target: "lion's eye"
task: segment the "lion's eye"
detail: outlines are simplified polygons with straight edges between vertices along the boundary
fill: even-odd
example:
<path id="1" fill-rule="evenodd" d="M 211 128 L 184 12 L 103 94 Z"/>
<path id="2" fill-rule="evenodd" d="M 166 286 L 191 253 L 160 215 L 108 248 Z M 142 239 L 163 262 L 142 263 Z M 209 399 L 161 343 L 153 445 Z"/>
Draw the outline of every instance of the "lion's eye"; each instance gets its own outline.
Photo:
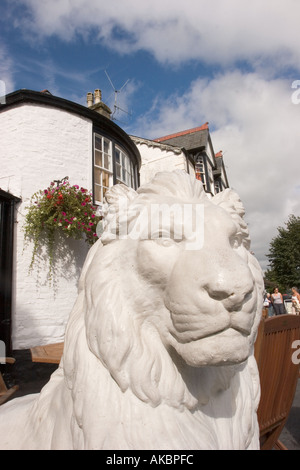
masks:
<path id="1" fill-rule="evenodd" d="M 170 238 L 165 238 L 162 237 L 155 239 L 155 242 L 161 246 L 168 247 L 173 246 L 175 242 L 175 241 Z"/>

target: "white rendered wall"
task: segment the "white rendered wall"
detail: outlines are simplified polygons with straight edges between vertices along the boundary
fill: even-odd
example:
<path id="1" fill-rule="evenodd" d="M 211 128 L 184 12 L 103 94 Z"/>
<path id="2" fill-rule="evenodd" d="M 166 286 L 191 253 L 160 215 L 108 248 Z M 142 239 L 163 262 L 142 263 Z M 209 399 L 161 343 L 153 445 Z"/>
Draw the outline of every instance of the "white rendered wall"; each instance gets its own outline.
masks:
<path id="1" fill-rule="evenodd" d="M 25 349 L 37 345 L 63 341 L 65 326 L 77 294 L 77 282 L 88 247 L 85 242 L 77 241 L 70 242 L 61 253 L 62 260 L 58 262 L 54 284 L 50 286 L 47 280 L 47 264 L 41 262 L 29 276 L 28 271 L 31 260 L 32 251 L 30 246 L 24 250 L 24 236 L 22 229 L 26 208 L 33 193 L 48 186 L 51 181 L 61 179 L 68 175 L 71 184 L 77 184 L 91 190 L 92 186 L 92 122 L 87 119 L 68 112 L 47 106 L 24 104 L 0 113 L 0 161 L 1 165 L 0 180 L 0 188 L 22 199 L 22 203 L 17 205 L 15 229 L 15 242 L 13 282 L 12 327 L 13 349 Z M 76 250 L 76 257 L 71 255 Z"/>
<path id="2" fill-rule="evenodd" d="M 164 171 L 173 171 L 179 169 L 187 171 L 187 162 L 185 154 L 183 152 L 177 153 L 171 150 L 165 150 L 159 147 L 151 146 L 141 143 L 135 142 L 141 155 L 142 163 L 140 174 L 140 183 L 141 185 L 148 181 L 152 179 L 157 172 Z M 189 162 L 189 172 L 194 175 L 194 171 L 193 167 Z"/>

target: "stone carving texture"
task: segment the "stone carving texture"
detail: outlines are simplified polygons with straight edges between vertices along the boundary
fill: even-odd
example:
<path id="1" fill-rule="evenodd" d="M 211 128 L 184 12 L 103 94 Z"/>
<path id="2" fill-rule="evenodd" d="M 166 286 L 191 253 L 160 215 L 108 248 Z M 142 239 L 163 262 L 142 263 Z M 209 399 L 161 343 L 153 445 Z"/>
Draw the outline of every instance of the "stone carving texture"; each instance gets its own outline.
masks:
<path id="1" fill-rule="evenodd" d="M 91 248 L 82 271 L 77 298 L 66 329 L 64 353 L 60 365 L 40 394 L 15 399 L 0 408 L 0 449 L 176 449 L 259 449 L 259 433 L 256 414 L 260 393 L 258 372 L 253 353 L 253 347 L 261 314 L 263 282 L 259 264 L 249 250 L 250 242 L 242 204 L 235 191 L 226 190 L 211 198 L 206 195 L 200 182 L 183 172 L 163 172 L 136 191 L 117 184 L 107 195 L 108 209 L 102 238 Z M 145 209 L 144 215 L 160 204 L 176 204 L 178 217 L 162 220 L 157 233 L 150 236 L 146 217 L 140 218 L 137 226 L 137 212 Z M 202 208 L 203 246 L 193 249 L 188 245 L 195 235 L 188 225 L 191 219 L 180 217 L 180 207 Z M 182 238 L 167 237 L 171 224 L 177 235 L 183 227 Z"/>

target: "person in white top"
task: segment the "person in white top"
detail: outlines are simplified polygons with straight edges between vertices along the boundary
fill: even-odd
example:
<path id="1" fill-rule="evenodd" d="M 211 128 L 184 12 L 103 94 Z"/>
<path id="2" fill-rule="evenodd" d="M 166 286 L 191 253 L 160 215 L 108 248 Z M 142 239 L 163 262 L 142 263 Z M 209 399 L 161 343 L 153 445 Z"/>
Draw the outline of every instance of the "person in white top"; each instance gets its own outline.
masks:
<path id="1" fill-rule="evenodd" d="M 282 295 L 279 291 L 278 288 L 274 288 L 272 295 L 271 295 L 273 307 L 276 315 L 284 314 L 285 313 L 285 309 Z"/>
<path id="2" fill-rule="evenodd" d="M 293 313 L 297 315 L 300 315 L 300 295 L 297 288 L 296 287 L 292 287 L 292 305 Z"/>

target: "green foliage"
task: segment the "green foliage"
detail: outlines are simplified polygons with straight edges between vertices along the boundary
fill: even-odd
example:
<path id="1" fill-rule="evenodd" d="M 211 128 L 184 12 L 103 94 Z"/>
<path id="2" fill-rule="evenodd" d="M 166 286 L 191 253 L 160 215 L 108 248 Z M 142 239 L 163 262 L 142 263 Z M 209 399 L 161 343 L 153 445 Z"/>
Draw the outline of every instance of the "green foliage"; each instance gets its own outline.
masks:
<path id="1" fill-rule="evenodd" d="M 266 279 L 270 282 L 275 282 L 284 289 L 290 288 L 293 286 L 300 286 L 300 218 L 293 215 L 290 215 L 285 227 L 278 227 L 278 235 L 271 240 L 268 257 L 270 265 L 270 269 L 266 273 Z"/>
<path id="2" fill-rule="evenodd" d="M 55 238 L 57 232 L 67 238 L 84 239 L 87 243 L 91 245 L 97 240 L 96 227 L 100 219 L 96 212 L 96 208 L 92 203 L 92 194 L 85 189 L 76 185 L 71 186 L 67 180 L 57 185 L 52 182 L 47 189 L 41 190 L 34 194 L 31 199 L 25 219 L 24 229 L 25 239 L 33 241 L 33 251 L 30 269 L 32 269 L 38 251 L 44 243 L 47 245 L 50 267 L 50 272 L 53 265 Z"/>

